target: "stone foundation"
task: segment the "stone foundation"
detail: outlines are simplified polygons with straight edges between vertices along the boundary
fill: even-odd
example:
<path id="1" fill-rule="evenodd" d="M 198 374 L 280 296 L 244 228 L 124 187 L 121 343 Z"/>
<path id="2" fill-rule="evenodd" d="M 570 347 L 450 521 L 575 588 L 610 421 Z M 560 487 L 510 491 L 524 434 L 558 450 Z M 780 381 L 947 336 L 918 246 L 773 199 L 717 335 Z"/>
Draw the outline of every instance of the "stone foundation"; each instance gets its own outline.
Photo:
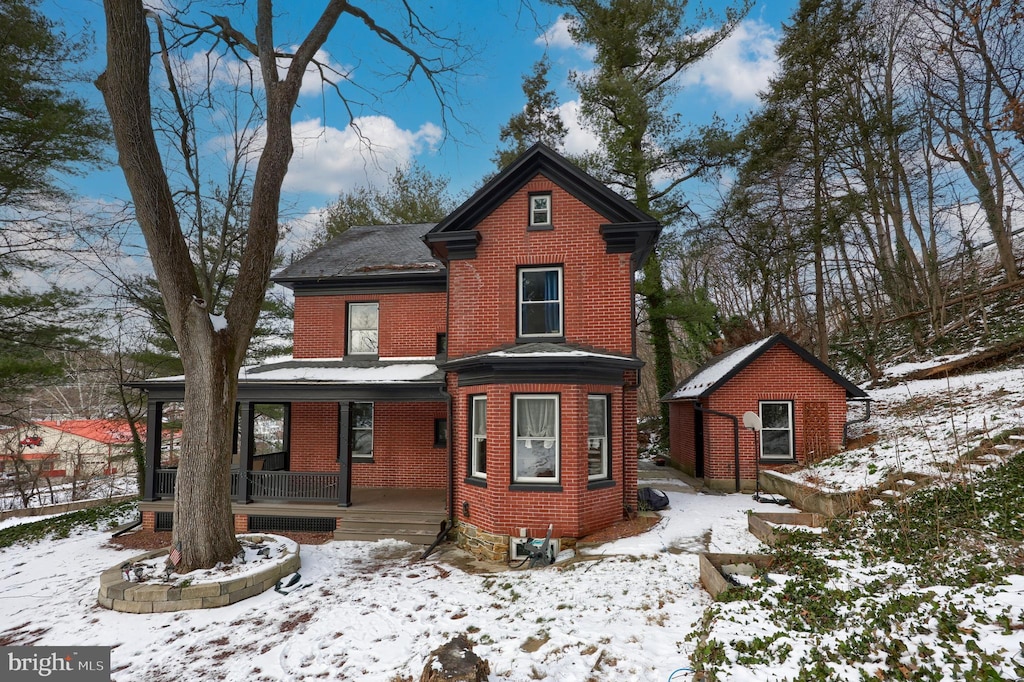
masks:
<path id="1" fill-rule="evenodd" d="M 490 561 L 507 562 L 509 558 L 509 536 L 490 533 L 462 521 L 457 521 L 454 531 L 457 546 L 467 551 L 478 558 Z"/>

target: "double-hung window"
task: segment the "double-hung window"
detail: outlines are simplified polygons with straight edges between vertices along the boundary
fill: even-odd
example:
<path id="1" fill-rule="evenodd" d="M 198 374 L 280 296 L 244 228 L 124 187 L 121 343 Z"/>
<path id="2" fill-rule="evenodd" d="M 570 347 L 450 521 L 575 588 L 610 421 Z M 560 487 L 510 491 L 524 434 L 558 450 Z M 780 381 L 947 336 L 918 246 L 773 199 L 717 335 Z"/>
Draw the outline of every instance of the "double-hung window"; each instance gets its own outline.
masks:
<path id="1" fill-rule="evenodd" d="M 372 402 L 353 402 L 350 409 L 350 449 L 353 458 L 370 459 L 373 455 L 373 421 L 374 411 Z"/>
<path id="2" fill-rule="evenodd" d="M 514 412 L 513 416 L 515 436 L 513 463 L 513 483 L 558 483 L 560 474 L 559 423 L 559 395 L 516 395 L 514 401 Z"/>
<path id="3" fill-rule="evenodd" d="M 760 433 L 761 443 L 761 458 L 766 459 L 792 460 L 795 456 L 793 430 L 793 404 L 789 401 L 762 401 L 759 403 L 762 428 Z"/>
<path id="4" fill-rule="evenodd" d="M 348 353 L 354 355 L 378 355 L 378 302 L 368 303 L 348 303 Z"/>
<path id="5" fill-rule="evenodd" d="M 609 478 L 610 472 L 608 455 L 609 451 L 609 443 L 608 439 L 609 425 L 608 397 L 603 395 L 589 395 L 588 401 L 588 475 L 590 480 L 599 480 Z"/>
<path id="6" fill-rule="evenodd" d="M 530 194 L 530 219 L 529 223 L 530 227 L 550 228 L 552 224 L 551 203 L 551 196 L 548 192 L 543 194 Z"/>
<path id="7" fill-rule="evenodd" d="M 470 398 L 470 477 L 486 479 L 486 450 L 487 440 L 486 419 L 487 399 L 485 395 L 475 395 Z"/>
<path id="8" fill-rule="evenodd" d="M 563 337 L 563 271 L 561 267 L 533 267 L 519 269 L 519 337 Z"/>

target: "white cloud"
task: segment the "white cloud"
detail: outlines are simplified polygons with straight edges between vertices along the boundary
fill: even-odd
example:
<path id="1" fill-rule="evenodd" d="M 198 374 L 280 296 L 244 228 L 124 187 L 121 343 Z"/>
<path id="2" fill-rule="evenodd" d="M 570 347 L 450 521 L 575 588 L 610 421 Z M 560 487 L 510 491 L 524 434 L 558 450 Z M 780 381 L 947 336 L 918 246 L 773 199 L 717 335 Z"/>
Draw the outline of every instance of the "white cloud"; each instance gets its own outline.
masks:
<path id="1" fill-rule="evenodd" d="M 383 116 L 370 116 L 356 118 L 353 125 L 342 130 L 323 125 L 319 118 L 296 123 L 293 127 L 293 138 L 295 150 L 284 185 L 285 190 L 335 195 L 344 190 L 363 185 L 380 183 L 393 173 L 396 168 L 406 165 L 419 153 L 434 149 L 444 136 L 441 128 L 430 122 L 425 123 L 417 130 L 402 129 L 390 118 Z"/>
<path id="2" fill-rule="evenodd" d="M 215 86 L 226 86 L 230 88 L 253 88 L 263 90 L 262 74 L 258 60 L 255 56 L 243 61 L 231 57 L 198 52 L 191 55 L 186 61 L 180 62 L 175 70 L 178 78 L 190 86 L 202 89 L 208 81 Z M 308 65 L 303 75 L 300 96 L 318 96 L 332 87 L 324 82 L 325 78 L 338 84 L 351 77 L 352 68 L 333 61 L 329 52 L 322 49 L 315 52 L 314 63 Z M 291 59 L 287 57 L 279 57 L 277 61 L 279 78 L 285 79 Z"/>
<path id="3" fill-rule="evenodd" d="M 596 135 L 582 126 L 579 117 L 580 104 L 578 100 L 571 100 L 560 105 L 557 110 L 567 130 L 567 134 L 564 141 L 564 151 L 571 155 L 580 155 L 601 150 L 601 144 Z"/>
<path id="4" fill-rule="evenodd" d="M 323 81 L 326 79 L 338 84 L 351 78 L 352 68 L 333 61 L 330 54 L 325 50 L 321 49 L 316 52 L 313 63 L 309 64 L 304 73 L 299 96 L 309 96 L 318 95 L 332 87 Z M 290 58 L 278 58 L 279 78 L 286 78 Z M 296 50 L 297 46 L 291 49 Z"/>
<path id="5" fill-rule="evenodd" d="M 565 14 L 558 18 L 556 22 L 535 40 L 534 44 L 544 47 L 554 47 L 564 49 L 573 49 L 576 45 L 569 33 L 569 28 L 570 22 Z"/>
<path id="6" fill-rule="evenodd" d="M 777 67 L 775 52 L 778 37 L 774 28 L 760 20 L 747 20 L 739 24 L 730 37 L 717 46 L 709 56 L 683 73 L 680 78 L 680 84 L 701 86 L 716 94 L 727 97 L 735 102 L 757 102 L 759 92 L 767 88 L 769 79 L 775 74 Z"/>
<path id="7" fill-rule="evenodd" d="M 569 32 L 569 28 L 571 21 L 566 15 L 562 15 L 542 34 L 534 40 L 534 44 L 547 48 L 551 47 L 568 50 L 578 50 L 583 58 L 593 60 L 597 51 L 591 46 L 581 46 L 575 42 Z"/>

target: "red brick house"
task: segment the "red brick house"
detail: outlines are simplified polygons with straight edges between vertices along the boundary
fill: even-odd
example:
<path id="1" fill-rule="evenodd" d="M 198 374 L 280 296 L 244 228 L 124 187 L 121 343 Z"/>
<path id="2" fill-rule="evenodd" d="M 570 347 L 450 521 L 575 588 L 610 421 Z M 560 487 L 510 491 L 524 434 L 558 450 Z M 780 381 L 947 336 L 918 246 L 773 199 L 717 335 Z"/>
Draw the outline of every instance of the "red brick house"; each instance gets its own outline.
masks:
<path id="1" fill-rule="evenodd" d="M 843 447 L 847 421 L 847 400 L 868 400 L 868 395 L 782 333 L 775 335 L 719 355 L 685 379 L 661 400 L 670 402 L 670 455 L 673 463 L 685 472 L 703 480 L 708 487 L 738 491 L 754 488 L 757 468 L 770 469 L 786 465 L 810 463 L 839 451 Z M 757 435 L 743 427 L 742 416 L 747 410 L 759 414 L 763 429 Z"/>
<path id="2" fill-rule="evenodd" d="M 231 491 L 238 530 L 286 528 L 334 530 L 336 539 L 395 537 L 430 543 L 444 521 L 450 522 L 460 543 L 481 555 L 502 558 L 521 534 L 542 535 L 552 523 L 554 538 L 575 539 L 617 522 L 636 498 L 636 391 L 639 367 L 634 336 L 634 277 L 655 244 L 661 225 L 544 145 L 535 145 L 438 224 L 355 227 L 273 276 L 295 293 L 293 358 L 243 370 L 239 379 L 238 444 Z M 165 528 L 171 520 L 174 470 L 159 463 L 160 443 L 148 443 L 151 468 L 142 505 L 144 524 Z M 252 421 L 267 403 L 281 406 L 285 444 L 280 452 L 255 453 Z M 184 395 L 181 376 L 139 384 L 149 392 L 151 422 L 159 419 L 164 404 Z"/>

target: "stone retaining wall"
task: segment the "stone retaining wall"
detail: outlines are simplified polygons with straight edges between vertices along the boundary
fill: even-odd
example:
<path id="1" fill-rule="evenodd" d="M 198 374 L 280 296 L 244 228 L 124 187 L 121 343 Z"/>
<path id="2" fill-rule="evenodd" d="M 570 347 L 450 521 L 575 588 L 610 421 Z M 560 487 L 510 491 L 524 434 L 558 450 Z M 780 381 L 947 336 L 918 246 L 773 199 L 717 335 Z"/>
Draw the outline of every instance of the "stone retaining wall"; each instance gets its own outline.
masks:
<path id="1" fill-rule="evenodd" d="M 161 584 L 134 583 L 123 580 L 120 564 L 101 573 L 98 600 L 100 606 L 117 611 L 132 613 L 159 613 L 193 609 L 214 608 L 229 605 L 271 589 L 283 577 L 297 571 L 300 567 L 299 551 L 297 546 L 295 554 L 290 555 L 281 563 L 276 563 L 264 570 L 214 583 L 203 583 L 179 587 Z M 141 561 L 168 554 L 169 547 L 133 557 L 132 562 Z"/>

